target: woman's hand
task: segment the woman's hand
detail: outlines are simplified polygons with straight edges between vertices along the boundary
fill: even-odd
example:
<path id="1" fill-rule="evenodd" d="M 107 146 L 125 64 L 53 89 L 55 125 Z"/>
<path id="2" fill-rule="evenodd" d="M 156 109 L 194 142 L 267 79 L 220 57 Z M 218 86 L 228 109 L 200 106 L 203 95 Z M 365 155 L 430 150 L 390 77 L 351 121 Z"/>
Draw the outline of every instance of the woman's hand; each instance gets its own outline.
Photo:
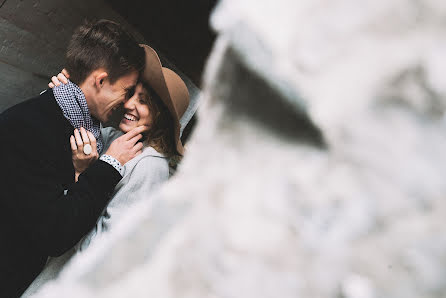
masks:
<path id="1" fill-rule="evenodd" d="M 81 126 L 80 131 L 77 129 L 74 130 L 74 137 L 73 134 L 70 138 L 70 141 L 72 153 L 72 160 L 75 171 L 75 180 L 77 183 L 79 175 L 85 171 L 89 166 L 92 163 L 98 159 L 99 155 L 97 151 L 97 145 L 96 140 L 92 133 L 87 131 Z M 84 152 L 84 148 L 88 143 L 91 147 L 91 153 L 87 155 Z"/>
<path id="2" fill-rule="evenodd" d="M 51 82 L 47 85 L 51 88 L 54 88 L 55 86 L 59 86 L 61 83 L 66 84 L 68 83 L 69 75 L 66 69 L 64 68 L 57 76 L 53 76 L 51 79 Z"/>

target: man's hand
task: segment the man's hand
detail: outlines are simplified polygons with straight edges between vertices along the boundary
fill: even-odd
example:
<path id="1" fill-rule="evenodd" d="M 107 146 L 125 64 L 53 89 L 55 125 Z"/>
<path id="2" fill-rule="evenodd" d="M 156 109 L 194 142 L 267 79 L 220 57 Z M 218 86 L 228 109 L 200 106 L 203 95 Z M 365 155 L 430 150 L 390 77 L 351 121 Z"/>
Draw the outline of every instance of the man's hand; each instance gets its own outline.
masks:
<path id="1" fill-rule="evenodd" d="M 94 136 L 90 131 L 86 131 L 82 126 L 79 130 L 75 128 L 74 133 L 70 138 L 70 142 L 72 153 L 72 160 L 75 171 L 75 180 L 77 183 L 79 175 L 85 171 L 90 165 L 92 163 L 98 159 L 99 155 L 97 151 L 97 145 L 96 140 Z M 87 156 L 83 151 L 83 149 L 86 144 L 91 144 L 92 152 Z"/>
<path id="2" fill-rule="evenodd" d="M 123 165 L 133 158 L 142 152 L 143 143 L 137 141 L 142 138 L 142 133 L 147 130 L 148 130 L 148 126 L 140 126 L 133 129 L 127 133 L 113 141 L 109 148 L 105 154 L 112 156 L 116 159 Z"/>

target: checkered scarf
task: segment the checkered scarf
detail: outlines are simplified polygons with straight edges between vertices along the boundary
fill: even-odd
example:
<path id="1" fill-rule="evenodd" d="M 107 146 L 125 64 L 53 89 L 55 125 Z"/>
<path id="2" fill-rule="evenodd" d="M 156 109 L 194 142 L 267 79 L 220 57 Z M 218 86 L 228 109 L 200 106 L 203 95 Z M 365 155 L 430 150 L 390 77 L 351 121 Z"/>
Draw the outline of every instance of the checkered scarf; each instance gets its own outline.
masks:
<path id="1" fill-rule="evenodd" d="M 78 86 L 70 81 L 66 84 L 61 84 L 53 88 L 53 92 L 57 102 L 63 112 L 64 117 L 69 121 L 74 128 L 78 128 L 83 127 L 94 135 L 97 141 L 97 149 L 99 154 L 102 152 L 103 144 L 100 127 L 100 122 L 96 119 L 92 117 L 89 111 L 84 93 L 82 91 Z"/>

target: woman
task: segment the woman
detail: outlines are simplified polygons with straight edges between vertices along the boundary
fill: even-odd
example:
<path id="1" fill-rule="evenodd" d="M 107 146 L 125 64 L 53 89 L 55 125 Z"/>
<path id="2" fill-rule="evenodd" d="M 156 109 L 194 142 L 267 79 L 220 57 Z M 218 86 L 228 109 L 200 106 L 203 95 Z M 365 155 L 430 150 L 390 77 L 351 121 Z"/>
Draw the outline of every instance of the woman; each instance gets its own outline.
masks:
<path id="1" fill-rule="evenodd" d="M 189 103 L 189 94 L 186 86 L 182 80 L 175 72 L 162 66 L 158 56 L 154 50 L 148 46 L 143 45 L 146 53 L 146 65 L 143 73 L 133 93 L 129 95 L 124 105 L 124 114 L 119 124 L 119 130 L 110 127 L 101 130 L 104 143 L 104 153 L 115 139 L 137 126 L 144 125 L 148 127 L 143 139 L 143 152 L 123 166 L 123 177 L 117 185 L 109 203 L 98 220 L 96 225 L 78 244 L 75 248 L 60 257 L 50 259 L 45 268 L 24 294 L 25 297 L 34 293 L 47 281 L 55 278 L 68 259 L 77 251 L 86 249 L 90 243 L 96 241 L 103 232 L 109 230 L 118 223 L 119 219 L 126 210 L 137 202 L 145 199 L 164 182 L 169 178 L 169 159 L 183 154 L 184 150 L 180 140 L 180 125 L 179 120 L 186 110 Z M 92 152 L 86 156 L 83 149 L 85 143 L 95 144 L 96 140 L 82 128 L 80 133 L 76 131 L 70 140 L 72 150 L 73 162 L 76 172 L 76 179 L 97 156 L 96 146 L 92 146 Z M 64 75 L 59 74 L 58 79 L 53 76 L 53 83 L 57 85 L 61 81 L 66 81 Z"/>

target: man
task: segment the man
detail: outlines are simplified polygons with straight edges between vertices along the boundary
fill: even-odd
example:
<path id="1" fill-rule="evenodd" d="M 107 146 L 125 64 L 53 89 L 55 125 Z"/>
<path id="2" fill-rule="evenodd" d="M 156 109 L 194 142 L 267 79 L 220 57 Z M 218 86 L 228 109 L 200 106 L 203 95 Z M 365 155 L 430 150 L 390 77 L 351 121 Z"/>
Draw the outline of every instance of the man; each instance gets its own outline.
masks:
<path id="1" fill-rule="evenodd" d="M 105 20 L 97 22 L 83 25 L 76 30 L 68 46 L 66 66 L 71 76 L 71 83 L 57 87 L 11 108 L 0 115 L 0 163 L 2 167 L 0 194 L 0 234 L 2 238 L 0 246 L 0 297 L 17 297 L 22 293 L 43 268 L 48 257 L 60 255 L 77 243 L 94 225 L 121 176 L 122 165 L 140 152 L 141 144 L 137 142 L 145 128 L 137 128 L 115 141 L 100 160 L 95 162 L 75 180 L 75 172 L 71 158 L 70 138 L 75 128 L 86 127 L 90 132 L 82 131 L 84 144 L 96 138 L 98 152 L 103 148 L 100 133 L 100 122 L 105 122 L 116 107 L 125 100 L 128 92 L 135 87 L 139 72 L 144 66 L 144 50 L 118 24 Z"/>

